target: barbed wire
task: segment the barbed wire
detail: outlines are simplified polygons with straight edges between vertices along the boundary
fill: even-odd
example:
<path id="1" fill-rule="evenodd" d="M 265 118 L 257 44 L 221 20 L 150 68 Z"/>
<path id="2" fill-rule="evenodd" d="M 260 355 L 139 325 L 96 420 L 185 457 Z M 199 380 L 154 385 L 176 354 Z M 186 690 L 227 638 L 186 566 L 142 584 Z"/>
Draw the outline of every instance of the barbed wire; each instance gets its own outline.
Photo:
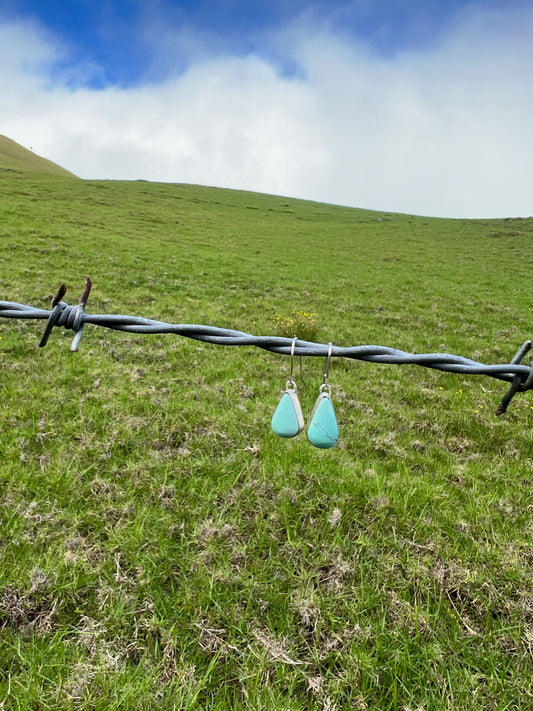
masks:
<path id="1" fill-rule="evenodd" d="M 136 316 L 88 314 L 85 310 L 92 285 L 91 279 L 87 278 L 79 304 L 73 307 L 62 300 L 66 292 L 66 286 L 62 285 L 53 299 L 50 311 L 14 302 L 0 301 L 0 318 L 46 319 L 47 323 L 39 347 L 45 346 L 55 325 L 73 330 L 75 334 L 70 349 L 77 352 L 86 323 L 123 332 L 142 334 L 162 334 L 169 333 L 212 344 L 228 346 L 252 346 L 278 354 L 316 357 L 330 354 L 332 358 L 339 357 L 377 363 L 403 365 L 415 365 L 451 373 L 470 375 L 483 375 L 511 383 L 511 387 L 503 398 L 496 412 L 498 416 L 505 413 L 510 402 L 516 393 L 533 389 L 533 359 L 528 366 L 520 364 L 532 347 L 532 340 L 525 341 L 508 364 L 486 365 L 475 360 L 456 355 L 440 353 L 416 354 L 385 346 L 363 345 L 350 347 L 332 346 L 305 340 L 273 336 L 255 336 L 246 332 L 204 325 L 188 324 L 174 324 Z"/>

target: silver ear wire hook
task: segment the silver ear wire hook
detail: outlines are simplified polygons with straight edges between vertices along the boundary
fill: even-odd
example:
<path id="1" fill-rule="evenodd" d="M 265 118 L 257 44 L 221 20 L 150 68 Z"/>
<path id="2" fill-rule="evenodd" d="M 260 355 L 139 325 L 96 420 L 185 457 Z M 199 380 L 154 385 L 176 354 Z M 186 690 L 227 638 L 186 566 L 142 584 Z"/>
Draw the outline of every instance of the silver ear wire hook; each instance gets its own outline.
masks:
<path id="1" fill-rule="evenodd" d="M 307 389 L 307 385 L 303 375 L 303 357 L 301 354 L 299 357 L 299 373 L 301 381 L 305 389 Z M 292 353 L 294 353 L 294 348 L 297 342 L 297 336 L 294 336 L 292 347 Z"/>
<path id="2" fill-rule="evenodd" d="M 294 336 L 292 340 L 291 347 L 291 364 L 290 377 L 290 381 L 293 382 L 294 380 L 294 355 L 295 347 L 297 339 L 297 336 Z"/>
<path id="3" fill-rule="evenodd" d="M 331 357 L 332 349 L 332 345 L 331 341 L 328 345 L 328 353 L 326 357 L 326 362 L 324 376 L 324 380 L 323 384 L 329 387 L 328 379 L 330 366 Z"/>
<path id="4" fill-rule="evenodd" d="M 296 335 L 292 340 L 291 347 L 291 354 L 290 352 L 291 359 L 290 374 L 289 378 L 286 383 L 286 389 L 291 390 L 295 392 L 297 391 L 297 385 L 294 376 L 294 353 L 297 339 Z"/>
<path id="5" fill-rule="evenodd" d="M 291 364 L 290 381 L 294 383 L 294 359 L 295 349 L 297 341 L 297 336 L 295 335 L 292 340 L 291 347 Z M 300 378 L 304 386 L 307 390 L 307 385 L 303 376 L 303 358 L 300 354 L 299 359 L 300 362 L 299 369 Z"/>

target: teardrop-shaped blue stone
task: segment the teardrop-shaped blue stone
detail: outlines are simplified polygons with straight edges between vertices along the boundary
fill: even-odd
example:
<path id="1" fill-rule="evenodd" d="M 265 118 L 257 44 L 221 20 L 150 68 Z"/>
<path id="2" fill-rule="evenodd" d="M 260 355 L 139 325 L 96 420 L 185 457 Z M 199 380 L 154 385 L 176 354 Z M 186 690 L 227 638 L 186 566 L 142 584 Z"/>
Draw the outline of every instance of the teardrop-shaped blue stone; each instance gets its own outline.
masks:
<path id="1" fill-rule="evenodd" d="M 271 425 L 274 432 L 280 437 L 289 438 L 295 437 L 301 430 L 300 423 L 291 397 L 286 391 L 280 401 L 276 409 L 272 418 Z"/>
<path id="2" fill-rule="evenodd" d="M 315 447 L 325 449 L 333 447 L 337 443 L 339 436 L 338 426 L 332 402 L 329 397 L 323 397 L 316 408 L 308 427 L 307 436 L 310 443 Z"/>

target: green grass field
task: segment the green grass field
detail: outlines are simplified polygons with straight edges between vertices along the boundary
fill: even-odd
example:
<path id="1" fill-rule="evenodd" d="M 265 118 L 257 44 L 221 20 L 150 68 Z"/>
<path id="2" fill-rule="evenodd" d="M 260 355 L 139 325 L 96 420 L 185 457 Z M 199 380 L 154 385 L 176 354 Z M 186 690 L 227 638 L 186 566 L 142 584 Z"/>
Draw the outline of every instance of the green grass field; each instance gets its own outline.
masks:
<path id="1" fill-rule="evenodd" d="M 0 473 L 1 477 L 0 580 L 0 709 L 60 709 L 353 710 L 533 709 L 533 401 L 530 392 L 516 397 L 504 418 L 493 415 L 508 385 L 486 377 L 460 376 L 420 368 L 334 360 L 329 376 L 342 438 L 335 449 L 320 452 L 304 439 L 284 440 L 272 434 L 269 423 L 289 373 L 289 358 L 246 347 L 224 348 L 166 335 L 129 335 L 87 325 L 78 354 L 69 353 L 72 332 L 55 329 L 45 349 L 37 348 L 44 321 L 0 320 Z M 531 331 L 532 218 L 503 221 L 444 220 L 365 211 L 265 195 L 185 185 L 92 181 L 0 169 L 0 299 L 46 308 L 61 283 L 68 285 L 67 302 L 77 303 L 87 274 L 94 282 L 87 312 L 132 314 L 180 323 L 210 324 L 269 336 L 295 311 L 316 315 L 316 341 L 341 345 L 378 344 L 419 352 L 449 352 L 491 363 L 508 362 Z M 300 397 L 306 417 L 311 410 L 323 375 L 324 359 L 306 358 Z"/>
<path id="2" fill-rule="evenodd" d="M 38 173 L 42 175 L 50 175 L 76 177 L 71 173 L 53 162 L 34 153 L 4 135 L 0 135 L 0 171 L 5 172 L 31 172 Z"/>

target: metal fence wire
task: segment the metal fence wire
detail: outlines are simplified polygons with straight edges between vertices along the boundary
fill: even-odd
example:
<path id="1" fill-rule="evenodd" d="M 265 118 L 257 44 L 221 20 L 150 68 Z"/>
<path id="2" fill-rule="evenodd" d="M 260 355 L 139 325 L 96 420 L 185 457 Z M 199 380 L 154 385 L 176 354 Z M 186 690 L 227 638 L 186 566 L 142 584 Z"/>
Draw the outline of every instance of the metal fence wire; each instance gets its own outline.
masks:
<path id="1" fill-rule="evenodd" d="M 92 284 L 87 277 L 79 303 L 73 307 L 62 300 L 66 292 L 66 287 L 62 285 L 53 299 L 50 311 L 14 302 L 0 301 L 0 317 L 7 318 L 48 320 L 39 347 L 45 346 L 54 327 L 61 326 L 76 332 L 70 349 L 77 352 L 86 323 L 128 333 L 147 334 L 160 334 L 169 333 L 212 344 L 227 346 L 252 346 L 275 353 L 286 355 L 321 357 L 346 358 L 377 363 L 401 365 L 415 365 L 447 372 L 469 375 L 483 375 L 511 383 L 496 412 L 497 416 L 504 414 L 515 393 L 533 389 L 533 360 L 527 365 L 520 364 L 532 347 L 532 340 L 525 341 L 508 364 L 487 365 L 471 359 L 456 355 L 439 353 L 415 354 L 384 346 L 366 345 L 347 347 L 329 345 L 283 337 L 269 336 L 255 336 L 245 332 L 204 325 L 186 324 L 173 324 L 136 316 L 89 314 L 85 310 Z"/>

